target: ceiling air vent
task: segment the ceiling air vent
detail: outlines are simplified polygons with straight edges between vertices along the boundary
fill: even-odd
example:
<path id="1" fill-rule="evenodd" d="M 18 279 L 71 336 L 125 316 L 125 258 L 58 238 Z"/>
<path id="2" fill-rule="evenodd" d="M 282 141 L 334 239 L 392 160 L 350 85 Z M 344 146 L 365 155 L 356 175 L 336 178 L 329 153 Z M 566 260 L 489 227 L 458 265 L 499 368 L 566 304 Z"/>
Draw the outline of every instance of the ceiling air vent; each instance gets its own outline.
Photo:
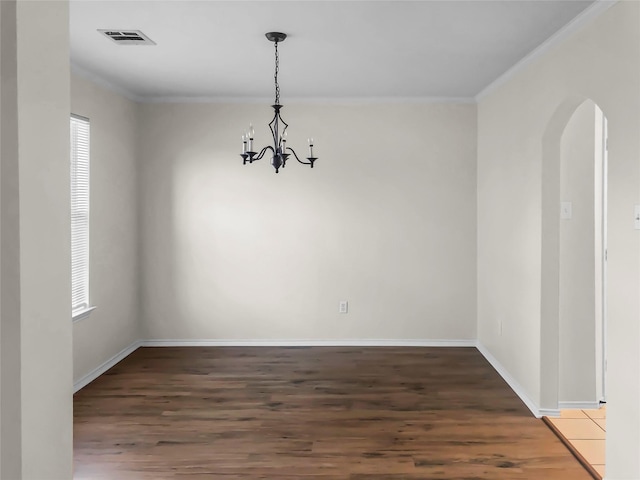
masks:
<path id="1" fill-rule="evenodd" d="M 155 45 L 155 43 L 139 30 L 116 30 L 98 29 L 98 32 L 109 38 L 116 43 L 120 45 Z"/>

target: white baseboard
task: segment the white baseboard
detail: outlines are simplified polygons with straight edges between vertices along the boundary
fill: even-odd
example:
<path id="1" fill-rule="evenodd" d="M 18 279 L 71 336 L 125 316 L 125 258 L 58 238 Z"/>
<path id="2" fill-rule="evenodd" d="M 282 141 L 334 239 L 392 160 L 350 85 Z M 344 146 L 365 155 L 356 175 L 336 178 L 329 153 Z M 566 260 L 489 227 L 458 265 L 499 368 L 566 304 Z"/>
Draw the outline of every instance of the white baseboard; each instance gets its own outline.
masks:
<path id="1" fill-rule="evenodd" d="M 538 411 L 540 415 L 540 416 L 553 417 L 560 417 L 560 409 L 546 409 L 540 408 Z"/>
<path id="2" fill-rule="evenodd" d="M 581 410 L 584 409 L 599 409 L 601 404 L 597 401 L 568 401 L 566 402 L 558 402 L 558 406 L 560 410 L 567 409 Z"/>
<path id="3" fill-rule="evenodd" d="M 541 409 L 531 400 L 520 385 L 485 347 L 476 340 L 433 340 L 377 339 L 357 340 L 353 339 L 341 340 L 254 340 L 220 339 L 212 340 L 184 339 L 155 339 L 151 340 L 141 340 L 134 342 L 86 375 L 74 383 L 74 393 L 90 383 L 140 347 L 171 347 L 218 346 L 288 346 L 298 347 L 315 346 L 333 347 L 338 346 L 361 347 L 476 347 L 481 353 L 537 418 L 544 416 L 559 416 L 559 410 Z M 592 408 L 584 406 L 563 407 L 566 408 Z M 581 402 L 580 405 L 587 405 L 587 402 Z"/>
<path id="4" fill-rule="evenodd" d="M 476 343 L 476 347 L 485 358 L 507 383 L 529 409 L 536 418 L 540 418 L 545 415 L 552 416 L 558 416 L 553 414 L 550 415 L 546 412 L 554 412 L 556 411 L 547 409 L 541 410 L 536 403 L 529 397 L 524 389 L 510 374 L 494 356 L 478 341 Z"/>
<path id="5" fill-rule="evenodd" d="M 399 339 L 395 340 L 383 339 L 376 339 L 358 340 L 354 339 L 322 340 L 310 340 L 306 339 L 290 340 L 267 340 L 233 339 L 212 339 L 208 340 L 188 339 L 157 339 L 140 341 L 140 346 L 149 347 L 165 347 L 214 346 L 281 346 L 304 347 L 312 346 L 333 347 L 338 346 L 361 347 L 470 347 L 476 347 L 476 340 L 409 340 Z"/>
<path id="6" fill-rule="evenodd" d="M 411 347 L 476 347 L 476 340 L 385 340 L 381 339 L 365 340 L 234 340 L 228 339 L 222 340 L 172 339 L 140 340 L 133 343 L 81 378 L 74 383 L 74 393 L 83 388 L 140 347 L 171 347 L 210 346 L 358 346 L 369 347 L 388 346 Z"/>
<path id="7" fill-rule="evenodd" d="M 74 393 L 75 393 L 90 383 L 140 347 L 141 343 L 140 341 L 136 341 L 90 372 L 74 383 Z"/>

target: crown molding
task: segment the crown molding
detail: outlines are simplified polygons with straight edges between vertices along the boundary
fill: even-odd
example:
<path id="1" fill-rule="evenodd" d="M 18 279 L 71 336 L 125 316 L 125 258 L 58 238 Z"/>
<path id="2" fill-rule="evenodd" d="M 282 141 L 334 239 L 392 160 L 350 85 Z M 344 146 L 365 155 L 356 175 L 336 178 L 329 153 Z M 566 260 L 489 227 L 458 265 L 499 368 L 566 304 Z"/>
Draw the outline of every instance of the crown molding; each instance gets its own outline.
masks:
<path id="1" fill-rule="evenodd" d="M 90 81 L 97 85 L 102 87 L 114 93 L 118 94 L 131 101 L 139 103 L 142 102 L 143 97 L 138 96 L 126 89 L 109 81 L 90 71 L 78 65 L 72 61 L 70 64 L 71 72 L 82 78 Z"/>
<path id="2" fill-rule="evenodd" d="M 618 2 L 620 0 L 596 0 L 596 1 L 527 55 L 478 93 L 475 97 L 476 104 L 495 91 L 539 58 L 551 50 L 598 17 Z"/>
<path id="3" fill-rule="evenodd" d="M 136 103 L 149 104 L 229 104 L 270 105 L 274 102 L 272 97 L 232 97 L 210 96 L 145 96 L 137 95 L 130 91 L 105 79 L 94 73 L 72 62 L 71 69 L 73 73 L 110 91 L 118 94 Z M 285 99 L 287 105 L 299 105 L 303 104 L 322 105 L 360 105 L 393 104 L 456 104 L 467 105 L 476 103 L 476 99 L 472 97 L 456 97 L 418 96 L 416 97 L 293 97 Z"/>
<path id="4" fill-rule="evenodd" d="M 137 95 L 125 88 L 113 83 L 71 61 L 71 72 L 125 98 L 137 103 L 150 104 L 229 104 L 270 105 L 274 102 L 272 97 L 232 97 L 210 96 L 153 96 Z M 305 104 L 332 105 L 347 105 L 404 104 L 476 104 L 475 97 L 445 97 L 433 96 L 397 97 L 387 96 L 385 97 L 293 97 L 285 99 L 287 105 Z"/>
<path id="5" fill-rule="evenodd" d="M 298 104 L 346 105 L 404 104 L 476 104 L 475 97 L 292 97 L 284 99 L 286 105 L 294 105 Z M 147 96 L 136 98 L 138 102 L 150 104 L 259 104 L 271 105 L 274 100 L 270 97 L 243 97 L 189 96 Z"/>

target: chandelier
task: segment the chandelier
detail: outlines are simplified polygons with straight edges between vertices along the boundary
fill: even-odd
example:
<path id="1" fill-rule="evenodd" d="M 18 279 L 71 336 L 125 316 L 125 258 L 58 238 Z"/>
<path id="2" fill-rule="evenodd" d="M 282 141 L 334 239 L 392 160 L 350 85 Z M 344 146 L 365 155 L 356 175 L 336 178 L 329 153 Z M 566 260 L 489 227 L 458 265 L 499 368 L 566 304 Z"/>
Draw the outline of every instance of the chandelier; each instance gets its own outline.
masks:
<path id="1" fill-rule="evenodd" d="M 275 101 L 272 107 L 274 110 L 274 116 L 269 125 L 273 139 L 273 146 L 269 145 L 261 149 L 259 153 L 253 150 L 254 134 L 254 129 L 251 124 L 248 130 L 242 137 L 242 151 L 241 156 L 243 160 L 243 164 L 250 163 L 262 159 L 268 150 L 272 152 L 271 164 L 275 168 L 275 172 L 278 173 L 280 168 L 285 168 L 288 157 L 292 154 L 299 163 L 313 167 L 317 157 L 314 157 L 313 146 L 313 138 L 308 138 L 309 150 L 309 155 L 306 162 L 301 160 L 293 149 L 287 146 L 287 130 L 288 124 L 281 118 L 280 111 L 283 106 L 280 103 L 280 88 L 278 83 L 279 61 L 278 44 L 286 39 L 287 35 L 279 32 L 270 32 L 265 34 L 268 40 L 274 42 L 275 48 L 275 72 L 274 76 L 275 86 Z"/>

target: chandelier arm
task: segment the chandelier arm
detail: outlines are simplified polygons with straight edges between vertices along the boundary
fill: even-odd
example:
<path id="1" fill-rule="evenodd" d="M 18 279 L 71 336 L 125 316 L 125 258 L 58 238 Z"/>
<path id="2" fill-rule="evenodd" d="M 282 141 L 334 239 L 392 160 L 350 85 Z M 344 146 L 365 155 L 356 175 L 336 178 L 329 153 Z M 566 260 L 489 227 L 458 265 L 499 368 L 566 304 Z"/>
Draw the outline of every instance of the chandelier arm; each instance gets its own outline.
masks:
<path id="1" fill-rule="evenodd" d="M 299 162 L 304 165 L 311 165 L 311 168 L 313 168 L 313 164 L 316 160 L 316 158 L 311 157 L 307 158 L 308 162 L 303 162 L 298 156 L 298 155 L 294 149 L 290 147 L 287 147 L 287 150 L 290 150 L 293 155 L 296 159 Z"/>
<path id="2" fill-rule="evenodd" d="M 269 145 L 268 145 L 261 150 L 258 155 L 253 158 L 252 161 L 256 161 L 262 159 L 264 156 L 267 150 L 271 150 L 274 154 L 275 153 L 274 148 Z"/>

